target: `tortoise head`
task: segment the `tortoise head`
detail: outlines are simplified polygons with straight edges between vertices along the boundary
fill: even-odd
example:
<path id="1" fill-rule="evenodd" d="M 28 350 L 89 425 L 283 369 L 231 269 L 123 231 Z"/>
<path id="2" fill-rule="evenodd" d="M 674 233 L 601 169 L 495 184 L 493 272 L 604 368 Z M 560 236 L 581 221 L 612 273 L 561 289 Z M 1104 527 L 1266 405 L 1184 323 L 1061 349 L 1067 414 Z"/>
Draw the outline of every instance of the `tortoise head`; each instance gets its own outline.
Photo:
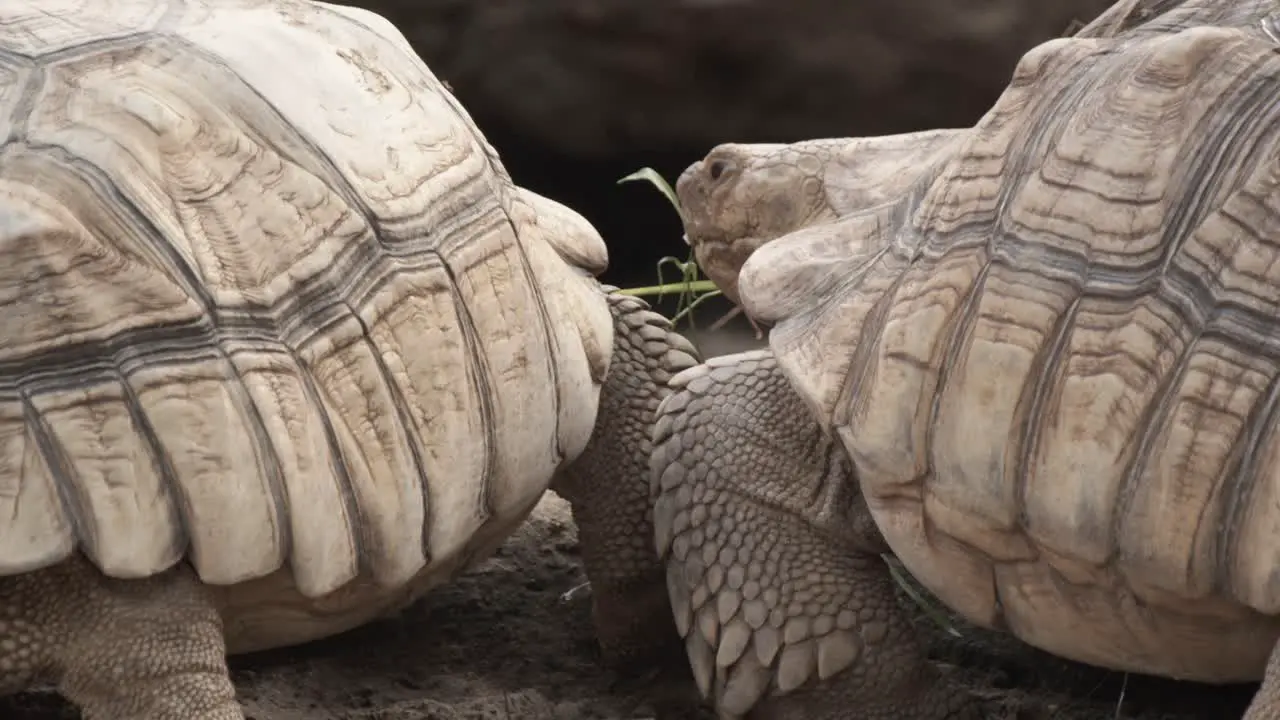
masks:
<path id="1" fill-rule="evenodd" d="M 784 145 L 773 143 L 727 143 L 714 147 L 704 159 L 689 166 L 676 182 L 676 193 L 684 215 L 685 235 L 701 268 L 729 300 L 741 305 L 737 285 L 737 276 L 748 258 L 765 243 L 820 220 L 836 218 L 836 213 L 828 206 L 823 188 L 823 171 L 830 153 L 825 151 L 832 141 L 811 141 Z"/>
<path id="2" fill-rule="evenodd" d="M 701 268 L 729 299 L 738 305 L 737 278 L 742 266 L 754 251 L 764 244 L 798 229 L 820 221 L 834 219 L 836 214 L 827 201 L 824 185 L 825 168 L 830 157 L 831 139 L 790 144 L 723 144 L 713 148 L 707 156 L 686 169 L 676 182 L 676 192 L 681 205 L 686 237 Z"/>
<path id="3" fill-rule="evenodd" d="M 677 181 L 676 192 L 682 208 L 686 237 L 702 270 L 735 304 L 742 304 L 737 281 L 745 261 L 761 246 L 802 229 L 830 223 L 842 217 L 888 202 L 902 193 L 964 134 L 962 130 L 943 129 L 874 137 L 819 139 L 787 144 L 723 144 L 713 148 L 705 158 L 686 169 Z"/>

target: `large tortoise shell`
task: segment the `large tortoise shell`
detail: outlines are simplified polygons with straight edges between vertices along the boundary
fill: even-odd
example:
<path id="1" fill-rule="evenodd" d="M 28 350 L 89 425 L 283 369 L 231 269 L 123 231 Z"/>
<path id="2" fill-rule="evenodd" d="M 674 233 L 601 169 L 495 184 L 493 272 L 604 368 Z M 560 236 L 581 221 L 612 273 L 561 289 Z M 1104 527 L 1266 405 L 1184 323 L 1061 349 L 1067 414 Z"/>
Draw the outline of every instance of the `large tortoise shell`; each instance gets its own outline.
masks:
<path id="1" fill-rule="evenodd" d="M 993 109 L 953 144 L 900 171 L 913 182 L 889 201 L 859 207 L 768 243 L 746 261 L 738 287 L 750 314 L 775 325 L 769 340 L 779 362 L 821 422 L 844 441 L 877 524 L 903 563 L 946 603 L 979 623 L 1007 628 L 1041 648 L 1102 666 L 1208 680 L 1257 679 L 1280 629 L 1280 318 L 1280 62 L 1274 2 L 1194 0 L 1154 3 L 1125 0 L 1074 37 L 1050 41 L 1026 53 Z"/>
<path id="2" fill-rule="evenodd" d="M 146 577 L 188 557 L 205 582 L 230 585 L 288 568 L 304 596 L 321 596 L 360 575 L 391 587 L 463 551 L 477 528 L 517 522 L 546 488 L 554 471 L 586 446 L 612 342 L 610 312 L 592 276 L 608 260 L 602 239 L 576 213 L 516 187 L 467 114 L 387 21 L 366 11 L 297 0 L 3 0 L 0 52 L 0 349 L 0 576 L 47 566 L 80 549 L 110 577 Z"/>

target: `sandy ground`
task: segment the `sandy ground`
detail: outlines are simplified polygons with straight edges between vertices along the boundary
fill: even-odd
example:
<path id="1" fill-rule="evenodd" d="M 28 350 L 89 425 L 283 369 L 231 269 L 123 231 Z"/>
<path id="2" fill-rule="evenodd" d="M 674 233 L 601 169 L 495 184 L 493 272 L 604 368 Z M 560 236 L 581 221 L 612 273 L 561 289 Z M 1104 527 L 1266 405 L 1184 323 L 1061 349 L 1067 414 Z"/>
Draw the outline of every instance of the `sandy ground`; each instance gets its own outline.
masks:
<path id="1" fill-rule="evenodd" d="M 658 714 L 648 700 L 654 684 L 631 683 L 604 670 L 595 661 L 587 597 L 563 601 L 561 595 L 585 580 L 578 563 L 576 537 L 565 502 L 549 494 L 529 521 L 490 561 L 393 619 L 375 623 L 339 637 L 295 649 L 240 658 L 235 661 L 235 679 L 251 720 L 572 720 L 674 718 L 676 714 Z M 1240 718 L 1250 688 L 1216 689 L 1145 678 L 1126 677 L 1048 658 L 1006 638 L 959 625 L 961 639 L 947 638 L 928 617 L 919 616 L 919 629 L 933 640 L 934 654 L 947 669 L 960 674 L 978 695 L 990 701 L 991 717 L 1006 720 L 1199 720 Z M 0 701 L 0 718 L 7 720 L 72 720 L 79 715 L 52 694 L 32 693 Z M 695 710 L 679 713 L 683 717 L 708 717 Z M 666 687 L 667 697 L 680 692 Z"/>
<path id="2" fill-rule="evenodd" d="M 396 618 L 375 623 L 339 637 L 304 647 L 235 659 L 234 678 L 252 720 L 565 720 L 706 717 L 704 710 L 655 710 L 650 697 L 678 697 L 687 687 L 615 677 L 596 663 L 586 596 L 563 600 L 562 595 L 585 580 L 578 561 L 576 534 L 565 503 L 550 493 L 527 524 L 490 560 Z M 1056 660 L 1004 637 L 959 625 L 960 639 L 941 632 L 938 624 L 917 612 L 919 629 L 930 639 L 934 656 L 990 703 L 990 717 L 1002 720 L 1198 720 L 1239 718 L 1253 688 L 1213 688 L 1114 674 Z M 51 693 L 31 693 L 0 700 L 0 720 L 71 720 L 79 715 Z M 706 349 L 714 354 L 750 343 L 741 339 Z"/>

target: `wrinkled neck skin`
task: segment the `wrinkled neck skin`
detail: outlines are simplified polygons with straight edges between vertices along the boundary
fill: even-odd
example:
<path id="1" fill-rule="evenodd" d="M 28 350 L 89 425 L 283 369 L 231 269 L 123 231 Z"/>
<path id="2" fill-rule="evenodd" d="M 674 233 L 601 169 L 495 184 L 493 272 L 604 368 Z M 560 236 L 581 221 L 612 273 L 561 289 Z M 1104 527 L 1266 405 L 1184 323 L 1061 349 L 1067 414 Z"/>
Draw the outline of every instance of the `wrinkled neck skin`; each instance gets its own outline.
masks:
<path id="1" fill-rule="evenodd" d="M 781 232 L 752 234 L 736 237 L 712 234 L 697 238 L 690 236 L 689 241 L 693 249 L 695 259 L 699 266 L 733 304 L 742 306 L 738 285 L 739 275 L 748 258 L 759 248 L 786 233 Z M 803 227 L 834 219 L 835 214 L 826 203 L 813 207 L 798 227 Z"/>

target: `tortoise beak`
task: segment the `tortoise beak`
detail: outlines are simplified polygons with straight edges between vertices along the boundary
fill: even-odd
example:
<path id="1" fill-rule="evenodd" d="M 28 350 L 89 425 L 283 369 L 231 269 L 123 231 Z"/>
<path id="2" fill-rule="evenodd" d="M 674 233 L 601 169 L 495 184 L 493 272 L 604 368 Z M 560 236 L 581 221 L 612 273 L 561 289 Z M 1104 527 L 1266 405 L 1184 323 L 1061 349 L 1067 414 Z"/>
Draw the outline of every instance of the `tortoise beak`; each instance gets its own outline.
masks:
<path id="1" fill-rule="evenodd" d="M 705 188 L 697 180 L 701 172 L 703 161 L 699 160 L 686 168 L 677 179 L 674 189 L 676 196 L 681 207 L 683 238 L 686 245 L 691 247 L 690 230 L 697 231 L 697 219 L 702 216 L 707 201 Z"/>

